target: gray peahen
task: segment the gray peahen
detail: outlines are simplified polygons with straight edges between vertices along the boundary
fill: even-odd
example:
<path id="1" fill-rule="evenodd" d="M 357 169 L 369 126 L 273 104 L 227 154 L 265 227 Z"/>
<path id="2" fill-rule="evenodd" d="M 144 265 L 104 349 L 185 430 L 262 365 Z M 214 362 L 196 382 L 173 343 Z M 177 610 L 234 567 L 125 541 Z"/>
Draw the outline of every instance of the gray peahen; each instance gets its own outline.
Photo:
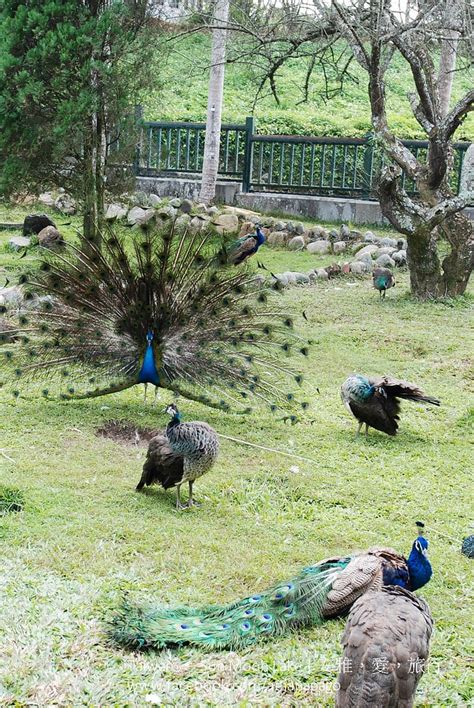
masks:
<path id="1" fill-rule="evenodd" d="M 252 644 L 260 639 L 277 637 L 300 627 L 314 625 L 325 619 L 344 615 L 358 598 L 370 589 L 379 589 L 385 585 L 397 585 L 414 591 L 429 582 L 432 571 L 427 555 L 428 542 L 422 535 L 423 524 L 418 522 L 419 536 L 414 542 L 408 560 L 391 548 L 371 548 L 365 553 L 327 559 L 304 569 L 290 581 L 277 584 L 267 590 L 223 606 L 162 608 L 141 608 L 125 603 L 115 618 L 111 630 L 111 636 L 118 643 L 133 649 L 153 648 L 157 649 L 188 644 L 210 649 L 238 649 Z"/>
<path id="2" fill-rule="evenodd" d="M 337 684 L 336 708 L 365 708 L 370 705 L 376 708 L 412 708 L 416 687 L 423 673 L 429 654 L 429 648 L 433 625 L 432 615 L 426 602 L 404 588 L 395 586 L 386 586 L 375 592 L 367 592 L 355 602 L 350 612 L 342 639 L 344 652 Z"/>
<path id="3" fill-rule="evenodd" d="M 365 423 L 367 436 L 368 428 L 372 427 L 389 435 L 393 436 L 397 433 L 400 408 L 399 398 L 428 403 L 439 407 L 440 403 L 438 399 L 425 395 L 416 385 L 400 380 L 387 377 L 375 378 L 370 378 L 357 374 L 351 374 L 341 386 L 341 398 L 346 408 L 359 422 L 357 436 Z"/>
<path id="4" fill-rule="evenodd" d="M 150 385 L 167 389 L 208 405 L 247 412 L 252 402 L 267 405 L 271 410 L 296 408 L 295 392 L 283 385 L 285 380 L 300 385 L 302 378 L 285 359 L 293 352 L 308 355 L 308 342 L 294 333 L 292 316 L 280 309 L 277 294 L 255 282 L 254 276 L 244 264 L 237 269 L 227 262 L 228 249 L 225 241 L 214 233 L 181 231 L 170 221 L 162 231 L 144 230 L 125 237 L 119 233 L 104 232 L 100 243 L 88 242 L 68 243 L 63 252 L 54 254 L 44 249 L 44 259 L 38 269 L 21 277 L 31 307 L 21 313 L 15 330 L 5 334 L 19 336 L 20 344 L 2 344 L 4 356 L 0 356 L 0 384 L 11 389 L 14 396 L 20 396 L 20 383 L 24 379 L 32 395 L 59 396 L 66 399 L 95 397 L 124 390 L 138 384 Z"/>
<path id="5" fill-rule="evenodd" d="M 373 284 L 374 288 L 378 290 L 380 295 L 380 299 L 384 299 L 386 294 L 386 290 L 390 289 L 390 288 L 395 286 L 395 281 L 394 277 L 392 273 L 389 269 L 380 267 L 374 269 L 373 274 Z"/>
<path id="6" fill-rule="evenodd" d="M 177 494 L 176 509 L 187 508 L 197 504 L 193 498 L 193 482 L 211 469 L 218 455 L 219 444 L 217 435 L 213 428 L 206 423 L 200 421 L 182 422 L 182 416 L 175 404 L 171 404 L 165 410 L 172 417 L 167 426 L 165 434 L 160 433 L 154 437 L 150 441 L 141 479 L 135 489 L 140 492 L 144 486 L 159 483 L 166 489 L 176 486 Z M 181 504 L 180 491 L 181 484 L 189 483 L 189 496 L 187 504 Z"/>

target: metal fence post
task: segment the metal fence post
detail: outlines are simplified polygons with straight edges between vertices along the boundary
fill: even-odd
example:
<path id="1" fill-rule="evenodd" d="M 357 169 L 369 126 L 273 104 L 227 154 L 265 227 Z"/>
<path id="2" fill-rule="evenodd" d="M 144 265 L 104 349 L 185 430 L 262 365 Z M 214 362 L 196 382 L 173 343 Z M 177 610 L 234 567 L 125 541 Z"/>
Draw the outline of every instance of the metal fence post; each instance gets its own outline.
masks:
<path id="1" fill-rule="evenodd" d="M 134 113 L 135 125 L 138 134 L 135 151 L 134 166 L 134 173 L 136 177 L 139 173 L 142 133 L 143 115 L 143 107 L 140 105 L 135 105 Z"/>
<path id="2" fill-rule="evenodd" d="M 254 117 L 247 117 L 245 123 L 245 145 L 244 160 L 242 180 L 242 192 L 250 192 L 252 169 L 252 137 L 254 133 L 255 125 Z"/>
<path id="3" fill-rule="evenodd" d="M 372 189 L 372 179 L 374 155 L 374 133 L 369 133 L 363 137 L 365 137 L 366 143 L 364 152 L 363 165 L 364 174 L 363 175 L 363 196 L 368 197 L 370 196 Z"/>

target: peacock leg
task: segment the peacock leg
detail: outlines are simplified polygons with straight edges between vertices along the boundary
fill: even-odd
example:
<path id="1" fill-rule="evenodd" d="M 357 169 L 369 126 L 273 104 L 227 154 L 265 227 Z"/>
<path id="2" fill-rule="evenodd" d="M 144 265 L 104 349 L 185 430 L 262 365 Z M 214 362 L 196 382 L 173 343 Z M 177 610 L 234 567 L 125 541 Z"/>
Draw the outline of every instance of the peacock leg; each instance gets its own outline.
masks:
<path id="1" fill-rule="evenodd" d="M 369 426 L 366 422 L 365 428 L 365 432 L 366 438 L 368 437 L 369 427 Z"/>
<path id="2" fill-rule="evenodd" d="M 192 490 L 193 486 L 193 481 L 189 481 L 189 490 L 188 507 L 190 507 L 195 506 L 200 507 L 201 505 L 193 499 L 193 494 Z"/>
<path id="3" fill-rule="evenodd" d="M 362 425 L 363 427 L 363 422 L 361 421 L 359 421 L 358 428 L 356 434 L 356 438 L 358 437 L 361 431 Z"/>
<path id="4" fill-rule="evenodd" d="M 146 403 L 147 397 L 147 389 L 148 385 L 146 382 L 144 385 L 145 389 L 144 396 L 144 403 Z"/>
<path id="5" fill-rule="evenodd" d="M 187 508 L 187 505 L 183 504 L 182 505 L 180 494 L 180 486 L 182 485 L 178 484 L 176 488 L 177 495 L 176 504 L 176 510 L 181 510 Z"/>
<path id="6" fill-rule="evenodd" d="M 155 386 L 155 393 L 153 402 L 153 406 L 155 406 L 157 401 L 159 387 L 157 386 Z"/>

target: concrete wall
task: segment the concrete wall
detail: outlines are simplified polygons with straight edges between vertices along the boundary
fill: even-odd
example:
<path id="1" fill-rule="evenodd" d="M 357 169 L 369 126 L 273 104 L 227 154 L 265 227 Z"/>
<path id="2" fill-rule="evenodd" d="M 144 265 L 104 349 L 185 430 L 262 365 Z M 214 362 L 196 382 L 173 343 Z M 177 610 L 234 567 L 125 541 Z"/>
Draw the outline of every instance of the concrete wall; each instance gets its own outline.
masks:
<path id="1" fill-rule="evenodd" d="M 283 194 L 259 192 L 242 193 L 241 182 L 219 181 L 216 188 L 216 202 L 239 206 L 261 212 L 279 212 L 293 216 L 299 216 L 317 221 L 335 221 L 360 225 L 367 224 L 384 224 L 388 223 L 382 215 L 378 202 L 368 200 L 306 195 Z M 189 177 L 137 177 L 137 189 L 149 193 L 153 193 L 159 196 L 177 196 L 195 201 L 199 201 L 200 181 Z M 470 218 L 474 218 L 474 208 L 465 209 Z"/>

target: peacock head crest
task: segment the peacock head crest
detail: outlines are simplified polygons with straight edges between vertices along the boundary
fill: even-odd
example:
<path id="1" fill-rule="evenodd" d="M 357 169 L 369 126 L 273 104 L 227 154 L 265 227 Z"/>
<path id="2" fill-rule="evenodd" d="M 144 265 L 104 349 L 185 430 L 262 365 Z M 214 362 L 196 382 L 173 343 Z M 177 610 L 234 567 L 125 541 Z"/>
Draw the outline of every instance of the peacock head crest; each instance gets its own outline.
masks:
<path id="1" fill-rule="evenodd" d="M 175 403 L 170 403 L 165 409 L 165 411 L 171 418 L 180 420 L 182 416 L 178 409 L 178 408 Z"/>

